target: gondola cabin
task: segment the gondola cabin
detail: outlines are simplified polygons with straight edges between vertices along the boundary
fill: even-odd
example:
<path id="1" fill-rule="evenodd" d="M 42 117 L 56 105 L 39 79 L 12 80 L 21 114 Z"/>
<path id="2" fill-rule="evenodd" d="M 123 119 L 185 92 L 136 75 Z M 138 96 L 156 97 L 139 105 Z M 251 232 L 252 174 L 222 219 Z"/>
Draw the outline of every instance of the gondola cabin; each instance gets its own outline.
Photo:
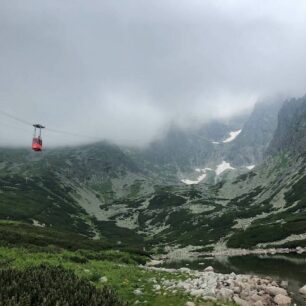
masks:
<path id="1" fill-rule="evenodd" d="M 43 146 L 41 134 L 41 130 L 46 127 L 39 124 L 34 124 L 34 134 L 32 142 L 32 150 L 36 152 L 41 152 L 43 148 Z"/>
<path id="2" fill-rule="evenodd" d="M 37 152 L 40 151 L 42 151 L 42 139 L 39 137 L 35 137 L 37 138 L 33 138 L 32 145 L 32 149 Z"/>

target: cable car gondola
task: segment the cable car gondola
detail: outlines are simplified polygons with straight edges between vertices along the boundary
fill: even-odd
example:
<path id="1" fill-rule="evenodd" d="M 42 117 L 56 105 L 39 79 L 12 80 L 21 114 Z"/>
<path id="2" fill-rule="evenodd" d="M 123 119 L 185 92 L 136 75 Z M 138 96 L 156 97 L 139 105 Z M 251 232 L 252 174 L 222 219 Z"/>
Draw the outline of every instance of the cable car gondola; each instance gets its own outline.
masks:
<path id="1" fill-rule="evenodd" d="M 32 150 L 34 150 L 36 152 L 41 152 L 43 147 L 42 139 L 41 134 L 43 128 L 45 128 L 45 127 L 39 124 L 33 124 L 34 130 L 34 134 L 32 142 Z"/>

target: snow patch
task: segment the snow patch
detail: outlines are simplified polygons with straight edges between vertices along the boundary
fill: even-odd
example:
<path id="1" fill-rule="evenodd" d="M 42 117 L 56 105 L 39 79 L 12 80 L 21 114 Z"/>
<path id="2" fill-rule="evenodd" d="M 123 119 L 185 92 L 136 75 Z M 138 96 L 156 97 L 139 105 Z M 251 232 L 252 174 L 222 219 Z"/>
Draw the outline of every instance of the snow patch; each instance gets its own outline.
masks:
<path id="1" fill-rule="evenodd" d="M 217 166 L 215 171 L 217 176 L 218 175 L 219 175 L 225 171 L 228 170 L 236 169 L 232 167 L 231 167 L 230 163 L 226 162 L 227 161 L 222 161 L 222 163 Z"/>
<path id="2" fill-rule="evenodd" d="M 200 183 L 201 181 L 205 179 L 206 175 L 206 173 L 205 173 L 201 175 L 196 179 L 198 180 L 190 180 L 186 179 L 180 180 L 187 185 L 191 185 Z"/>
<path id="3" fill-rule="evenodd" d="M 246 166 L 246 167 L 248 170 L 252 170 L 255 166 L 256 165 L 248 165 L 250 166 Z"/>
<path id="4" fill-rule="evenodd" d="M 33 225 L 37 227 L 45 227 L 45 224 L 44 223 L 40 223 L 40 222 L 34 219 L 32 219 Z"/>
<path id="5" fill-rule="evenodd" d="M 205 169 L 196 168 L 195 171 L 199 173 L 203 173 L 196 178 L 198 179 L 192 180 L 187 179 L 183 179 L 180 181 L 187 185 L 192 185 L 197 184 L 204 180 L 206 177 L 207 176 L 206 171 L 212 171 L 212 169 L 210 168 L 203 168 Z"/>
<path id="6" fill-rule="evenodd" d="M 229 137 L 223 141 L 221 142 L 226 143 L 233 141 L 239 134 L 240 134 L 242 130 L 241 129 L 239 130 L 230 132 L 229 135 Z"/>

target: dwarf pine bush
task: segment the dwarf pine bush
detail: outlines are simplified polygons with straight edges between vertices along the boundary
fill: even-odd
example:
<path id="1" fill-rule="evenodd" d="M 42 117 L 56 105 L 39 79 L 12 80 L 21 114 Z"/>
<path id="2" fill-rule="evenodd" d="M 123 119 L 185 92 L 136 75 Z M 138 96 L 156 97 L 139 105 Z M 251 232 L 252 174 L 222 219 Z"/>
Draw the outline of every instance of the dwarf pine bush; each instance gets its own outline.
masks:
<path id="1" fill-rule="evenodd" d="M 76 306 L 115 306 L 128 305 L 120 300 L 110 288 L 106 287 L 98 289 L 87 280 L 78 278 L 72 271 L 59 267 L 54 267 L 42 265 L 41 266 L 28 268 L 24 270 L 11 269 L 4 269 L 0 270 L 0 305 L 3 306 Z"/>

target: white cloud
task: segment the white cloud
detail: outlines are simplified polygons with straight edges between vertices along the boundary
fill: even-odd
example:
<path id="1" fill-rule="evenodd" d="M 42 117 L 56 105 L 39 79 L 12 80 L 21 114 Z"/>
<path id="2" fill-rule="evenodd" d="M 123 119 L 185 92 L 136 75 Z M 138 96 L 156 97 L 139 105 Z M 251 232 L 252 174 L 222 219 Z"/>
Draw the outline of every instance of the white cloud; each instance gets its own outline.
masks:
<path id="1" fill-rule="evenodd" d="M 287 95 L 301 95 L 305 93 L 306 65 L 305 51 L 306 47 L 306 1 L 259 0 L 205 1 L 196 0 L 112 1 L 48 0 L 44 1 L 34 0 L 6 0 L 1 2 L 0 21 L 0 109 L 25 118 L 29 121 L 40 121 L 49 126 L 108 139 L 118 142 L 144 145 L 157 136 L 173 121 L 183 126 L 187 126 L 216 117 L 225 117 L 249 108 L 258 98 L 279 93 Z M 25 136 L 13 129 L 9 130 L 3 126 L 0 135 L 0 143 L 25 143 Z M 83 142 L 79 139 L 48 135 L 51 144 Z"/>

